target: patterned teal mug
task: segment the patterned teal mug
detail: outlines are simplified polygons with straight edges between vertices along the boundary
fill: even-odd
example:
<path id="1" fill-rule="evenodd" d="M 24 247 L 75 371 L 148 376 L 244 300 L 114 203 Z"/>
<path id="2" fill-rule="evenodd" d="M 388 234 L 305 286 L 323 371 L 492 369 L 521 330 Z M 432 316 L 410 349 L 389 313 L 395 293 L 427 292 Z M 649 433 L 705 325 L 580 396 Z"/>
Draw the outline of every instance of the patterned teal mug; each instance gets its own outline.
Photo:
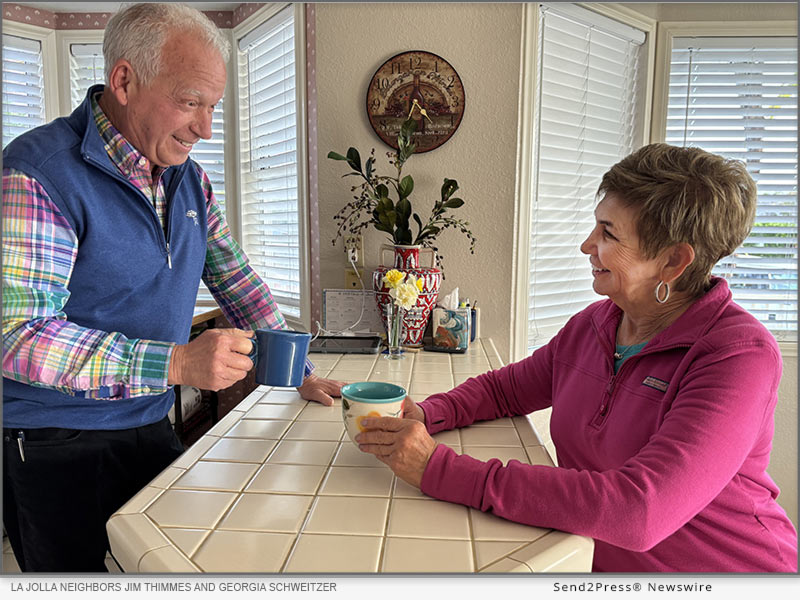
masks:
<path id="1" fill-rule="evenodd" d="M 345 385 L 341 388 L 342 402 L 342 416 L 349 437 L 355 444 L 355 437 L 366 429 L 360 424 L 365 417 L 401 417 L 403 402 L 407 394 L 405 389 L 398 385 L 382 382 L 358 382 Z"/>

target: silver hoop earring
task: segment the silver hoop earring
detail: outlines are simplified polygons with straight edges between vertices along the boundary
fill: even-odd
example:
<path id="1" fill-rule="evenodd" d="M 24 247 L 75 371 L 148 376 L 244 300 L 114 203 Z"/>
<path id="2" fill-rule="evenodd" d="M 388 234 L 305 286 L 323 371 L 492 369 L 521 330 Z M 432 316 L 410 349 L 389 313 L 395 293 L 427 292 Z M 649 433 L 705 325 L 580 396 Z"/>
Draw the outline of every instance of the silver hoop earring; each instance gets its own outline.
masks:
<path id="1" fill-rule="evenodd" d="M 655 295 L 656 301 L 660 304 L 666 303 L 669 298 L 670 294 L 670 289 L 669 284 L 664 282 L 665 281 L 660 281 L 655 289 Z M 665 291 L 663 299 L 659 298 L 659 293 L 662 286 L 663 285 Z"/>

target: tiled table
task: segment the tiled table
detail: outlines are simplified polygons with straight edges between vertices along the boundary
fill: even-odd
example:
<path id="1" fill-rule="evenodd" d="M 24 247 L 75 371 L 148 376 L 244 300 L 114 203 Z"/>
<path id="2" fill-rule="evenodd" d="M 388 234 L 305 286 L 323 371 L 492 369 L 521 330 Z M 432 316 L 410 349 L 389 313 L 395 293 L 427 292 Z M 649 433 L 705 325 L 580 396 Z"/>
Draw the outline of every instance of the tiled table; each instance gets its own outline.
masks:
<path id="1" fill-rule="evenodd" d="M 514 523 L 466 507 L 431 499 L 398 478 L 374 456 L 360 452 L 343 431 L 340 399 L 332 408 L 303 401 L 295 390 L 261 387 L 252 393 L 146 487 L 110 518 L 107 526 L 113 555 L 126 572 L 358 572 L 488 572 L 591 571 L 593 541 L 589 538 Z M 345 381 L 375 380 L 395 382 L 408 388 L 411 396 L 419 401 L 432 393 L 447 390 L 473 376 L 502 365 L 491 340 L 480 340 L 465 354 L 409 353 L 404 361 L 387 361 L 376 355 L 312 355 L 318 374 Z M 458 451 L 482 459 L 519 460 L 526 463 L 552 465 L 552 461 L 527 417 L 514 417 L 438 434 L 434 438 Z"/>

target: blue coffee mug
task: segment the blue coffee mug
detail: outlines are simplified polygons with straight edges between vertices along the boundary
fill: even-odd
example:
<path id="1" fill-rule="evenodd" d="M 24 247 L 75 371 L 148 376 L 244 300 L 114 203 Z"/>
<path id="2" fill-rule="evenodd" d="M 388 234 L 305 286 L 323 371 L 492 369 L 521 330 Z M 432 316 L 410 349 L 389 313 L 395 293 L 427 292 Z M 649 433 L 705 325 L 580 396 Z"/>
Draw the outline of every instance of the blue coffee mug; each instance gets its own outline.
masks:
<path id="1" fill-rule="evenodd" d="M 255 379 L 258 384 L 279 387 L 298 387 L 302 385 L 305 374 L 305 366 L 311 337 L 310 333 L 273 329 L 257 329 L 252 340 L 252 350 L 249 355 L 255 366 Z"/>

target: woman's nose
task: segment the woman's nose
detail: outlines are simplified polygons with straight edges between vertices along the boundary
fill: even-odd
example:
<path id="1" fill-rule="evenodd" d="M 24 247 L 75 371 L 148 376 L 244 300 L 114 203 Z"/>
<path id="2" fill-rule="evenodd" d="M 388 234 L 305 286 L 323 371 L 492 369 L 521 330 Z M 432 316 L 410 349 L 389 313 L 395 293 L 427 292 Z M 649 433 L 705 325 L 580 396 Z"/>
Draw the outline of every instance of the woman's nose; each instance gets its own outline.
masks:
<path id="1" fill-rule="evenodd" d="M 596 244 L 592 241 L 594 231 L 580 244 L 580 251 L 585 254 L 590 255 L 592 254 Z"/>

